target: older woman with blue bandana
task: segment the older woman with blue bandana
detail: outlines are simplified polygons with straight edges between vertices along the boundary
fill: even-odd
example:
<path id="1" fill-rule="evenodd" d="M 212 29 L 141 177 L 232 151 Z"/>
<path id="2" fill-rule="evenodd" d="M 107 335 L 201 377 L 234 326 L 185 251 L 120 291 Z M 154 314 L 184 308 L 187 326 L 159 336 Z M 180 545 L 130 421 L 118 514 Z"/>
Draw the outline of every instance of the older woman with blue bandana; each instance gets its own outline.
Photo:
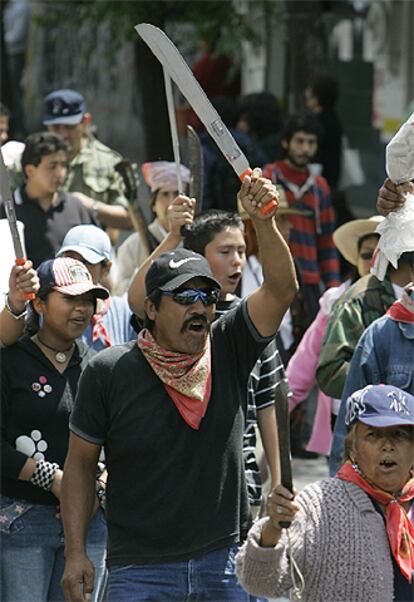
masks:
<path id="1" fill-rule="evenodd" d="M 242 586 L 253 594 L 274 598 L 292 590 L 291 599 L 300 599 L 304 601 L 347 600 L 362 602 L 412 602 L 414 592 L 414 396 L 390 385 L 371 385 L 355 392 L 347 399 L 346 418 L 348 432 L 345 442 L 345 461 L 335 478 L 323 480 L 305 487 L 296 498 L 279 484 L 269 496 L 266 516 L 251 528 L 246 542 L 237 557 L 237 573 Z M 284 522 L 291 522 L 289 529 L 281 529 Z"/>

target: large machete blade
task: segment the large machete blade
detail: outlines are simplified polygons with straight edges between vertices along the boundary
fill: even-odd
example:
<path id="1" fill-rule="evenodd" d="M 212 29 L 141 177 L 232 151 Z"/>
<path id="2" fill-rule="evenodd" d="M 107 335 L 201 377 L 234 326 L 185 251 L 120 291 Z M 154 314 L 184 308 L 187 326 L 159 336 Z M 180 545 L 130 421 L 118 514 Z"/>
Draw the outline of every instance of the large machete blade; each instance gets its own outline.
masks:
<path id="1" fill-rule="evenodd" d="M 191 173 L 190 180 L 190 197 L 195 198 L 196 200 L 196 215 L 202 211 L 203 193 L 204 163 L 202 146 L 199 138 L 192 126 L 187 125 L 187 131 L 188 153 Z"/>

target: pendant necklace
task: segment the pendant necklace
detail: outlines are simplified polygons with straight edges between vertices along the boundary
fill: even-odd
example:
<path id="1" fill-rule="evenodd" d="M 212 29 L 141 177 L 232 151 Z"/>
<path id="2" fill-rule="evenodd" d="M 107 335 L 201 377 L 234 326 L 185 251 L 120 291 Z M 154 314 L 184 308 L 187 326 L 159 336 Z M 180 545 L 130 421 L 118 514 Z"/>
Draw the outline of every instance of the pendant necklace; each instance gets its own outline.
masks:
<path id="1" fill-rule="evenodd" d="M 55 352 L 55 358 L 57 362 L 62 364 L 66 362 L 67 358 L 67 352 L 71 350 L 73 346 L 73 342 L 67 349 L 61 350 L 57 349 L 47 344 L 43 341 L 42 340 L 38 334 L 36 336 L 38 341 L 45 347 Z"/>

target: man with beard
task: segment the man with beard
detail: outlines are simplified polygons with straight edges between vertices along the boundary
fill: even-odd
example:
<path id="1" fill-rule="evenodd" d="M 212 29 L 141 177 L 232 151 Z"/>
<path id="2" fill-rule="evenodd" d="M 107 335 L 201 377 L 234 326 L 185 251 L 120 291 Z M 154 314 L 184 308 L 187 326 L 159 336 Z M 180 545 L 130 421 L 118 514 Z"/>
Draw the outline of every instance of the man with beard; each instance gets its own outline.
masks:
<path id="1" fill-rule="evenodd" d="M 93 589 L 93 568 L 85 549 L 84 534 L 93 509 L 95 471 L 101 448 L 105 446 L 108 471 L 107 514 L 109 529 L 108 560 L 109 570 L 108 601 L 147 600 L 183 600 L 189 597 L 206 600 L 250 600 L 238 584 L 234 572 L 234 556 L 249 524 L 249 512 L 242 457 L 242 443 L 247 381 L 256 360 L 274 336 L 282 318 L 297 289 L 294 267 L 288 248 L 274 224 L 274 212 L 264 216 L 259 210 L 278 194 L 269 181 L 256 175 L 245 178 L 239 194 L 241 201 L 255 224 L 263 258 L 264 283 L 261 287 L 212 325 L 221 288 L 204 257 L 190 250 L 178 249 L 159 255 L 146 275 L 146 327 L 139 334 L 138 341 L 101 352 L 89 365 L 80 384 L 76 405 L 70 421 L 71 434 L 70 449 L 65 466 L 62 508 L 66 537 L 66 567 L 63 586 L 67 600 L 83 600 Z"/>
<path id="2" fill-rule="evenodd" d="M 314 116 L 300 115 L 291 118 L 287 123 L 282 134 L 281 143 L 285 153 L 285 159 L 264 166 L 263 175 L 284 188 L 289 205 L 305 212 L 305 214 L 291 215 L 292 227 L 289 244 L 292 254 L 299 264 L 303 278 L 305 295 L 310 317 L 314 318 L 319 309 L 318 299 L 325 288 L 340 285 L 339 260 L 332 236 L 335 226 L 334 213 L 331 201 L 329 186 L 323 177 L 315 174 L 309 167 L 317 152 L 320 127 Z"/>

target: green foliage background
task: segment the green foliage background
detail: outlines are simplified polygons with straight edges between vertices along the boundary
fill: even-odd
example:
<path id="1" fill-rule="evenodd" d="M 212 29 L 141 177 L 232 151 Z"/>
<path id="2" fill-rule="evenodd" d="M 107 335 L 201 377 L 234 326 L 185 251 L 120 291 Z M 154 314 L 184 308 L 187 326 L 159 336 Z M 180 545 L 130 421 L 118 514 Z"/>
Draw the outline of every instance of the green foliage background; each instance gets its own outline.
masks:
<path id="1" fill-rule="evenodd" d="M 147 22 L 162 27 L 168 22 L 193 24 L 199 37 L 210 43 L 216 51 L 232 55 L 236 54 L 240 47 L 240 42 L 246 40 L 254 44 L 259 43 L 260 38 L 252 26 L 248 14 L 242 14 L 236 10 L 231 0 L 126 0 L 69 0 L 62 2 L 54 2 L 48 3 L 47 9 L 39 19 L 41 24 L 48 28 L 63 23 L 80 26 L 87 23 L 97 27 L 105 22 L 111 30 L 111 40 L 115 46 L 125 40 L 136 40 L 136 33 L 132 26 L 140 22 Z M 273 14 L 277 8 L 274 2 L 255 0 L 254 4 L 256 8 L 260 5 L 264 7 L 267 16 Z"/>

